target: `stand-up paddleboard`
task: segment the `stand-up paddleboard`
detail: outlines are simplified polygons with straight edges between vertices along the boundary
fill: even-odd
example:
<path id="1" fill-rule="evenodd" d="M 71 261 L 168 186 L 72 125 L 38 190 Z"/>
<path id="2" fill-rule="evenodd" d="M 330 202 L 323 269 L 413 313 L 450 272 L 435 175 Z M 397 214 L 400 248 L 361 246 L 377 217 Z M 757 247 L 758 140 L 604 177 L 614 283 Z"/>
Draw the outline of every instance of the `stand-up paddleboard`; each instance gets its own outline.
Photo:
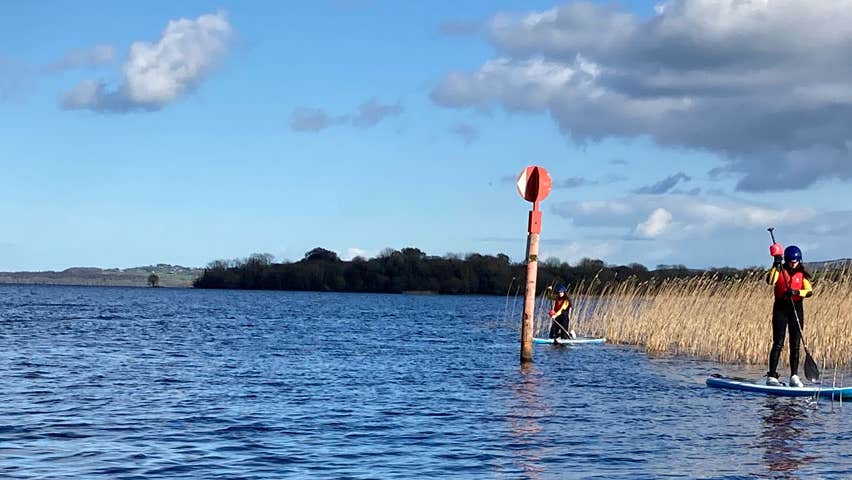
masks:
<path id="1" fill-rule="evenodd" d="M 796 397 L 812 397 L 817 395 L 821 397 L 837 400 L 846 399 L 852 399 L 852 387 L 845 387 L 845 388 L 826 386 L 819 384 L 809 385 L 801 387 L 792 387 L 785 384 L 778 386 L 773 386 L 765 385 L 763 381 L 753 381 L 748 379 L 728 377 L 717 374 L 714 374 L 706 379 L 706 385 L 710 387 L 739 390 L 770 395 Z"/>
<path id="2" fill-rule="evenodd" d="M 556 339 L 556 343 L 564 345 L 598 344 L 605 343 L 606 339 L 604 338 L 577 338 L 573 339 Z M 533 338 L 533 344 L 553 344 L 555 339 L 544 338 Z"/>

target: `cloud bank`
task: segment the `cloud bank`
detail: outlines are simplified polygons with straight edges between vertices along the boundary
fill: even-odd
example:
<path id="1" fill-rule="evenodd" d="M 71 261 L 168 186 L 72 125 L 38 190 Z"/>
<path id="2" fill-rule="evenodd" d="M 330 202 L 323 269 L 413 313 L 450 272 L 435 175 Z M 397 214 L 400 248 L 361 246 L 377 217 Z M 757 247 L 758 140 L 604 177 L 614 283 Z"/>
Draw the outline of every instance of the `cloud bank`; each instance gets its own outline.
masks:
<path id="1" fill-rule="evenodd" d="M 476 70 L 449 72 L 430 94 L 435 103 L 452 108 L 498 106 L 510 111 L 539 111 L 549 113 L 564 133 L 579 143 L 607 138 L 648 136 L 659 144 L 715 152 L 724 160 L 721 170 L 736 175 L 738 191 L 755 191 L 803 189 L 825 179 L 852 179 L 852 136 L 847 127 L 852 121 L 852 0 L 814 2 L 803 0 L 670 0 L 659 5 L 651 18 L 641 18 L 617 6 L 575 1 L 556 8 L 519 15 L 497 14 L 486 23 L 485 34 L 498 53 Z"/>
<path id="2" fill-rule="evenodd" d="M 650 266 L 659 263 L 682 263 L 686 260 L 693 266 L 737 266 L 760 265 L 769 260 L 768 252 L 769 237 L 765 228 L 773 225 L 783 244 L 797 244 L 805 250 L 808 260 L 826 260 L 848 256 L 848 239 L 852 234 L 852 209 L 823 210 L 795 205 L 780 208 L 775 204 L 719 195 L 697 196 L 675 193 L 663 195 L 644 195 L 632 194 L 608 200 L 590 200 L 555 203 L 549 211 L 570 222 L 572 232 L 583 232 L 580 242 L 584 244 L 607 243 L 610 262 L 627 262 L 638 261 Z"/>
<path id="3" fill-rule="evenodd" d="M 772 225 L 800 225 L 808 221 L 817 221 L 825 214 L 808 207 L 797 207 L 779 208 L 773 205 L 734 199 L 716 198 L 703 198 L 681 194 L 661 195 L 634 195 L 608 200 L 596 200 L 558 203 L 554 207 L 554 212 L 561 217 L 571 220 L 574 225 L 584 227 L 604 227 L 631 231 L 654 232 L 658 237 L 662 230 L 643 228 L 639 225 L 676 225 L 669 234 L 683 237 L 707 234 L 717 229 L 732 227 L 751 229 L 760 229 Z"/>

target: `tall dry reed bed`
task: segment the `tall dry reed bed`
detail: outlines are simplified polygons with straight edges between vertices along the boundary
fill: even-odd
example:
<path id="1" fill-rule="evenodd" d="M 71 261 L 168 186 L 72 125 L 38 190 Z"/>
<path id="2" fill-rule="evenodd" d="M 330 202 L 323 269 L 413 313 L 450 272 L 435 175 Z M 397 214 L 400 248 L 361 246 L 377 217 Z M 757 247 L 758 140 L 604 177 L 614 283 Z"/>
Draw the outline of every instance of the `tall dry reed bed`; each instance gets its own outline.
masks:
<path id="1" fill-rule="evenodd" d="M 571 295 L 576 305 L 571 327 L 584 334 L 607 337 L 609 342 L 644 346 L 650 354 L 683 354 L 730 363 L 766 364 L 771 344 L 772 287 L 765 283 L 763 273 L 753 273 L 739 279 L 724 280 L 711 276 L 667 280 L 659 285 L 629 281 L 604 287 L 599 295 L 588 295 L 594 285 L 576 285 Z M 816 281 L 814 295 L 805 300 L 805 340 L 816 361 L 825 367 L 852 365 L 852 276 L 843 274 L 832 280 L 825 278 Z M 546 316 L 539 314 L 535 330 L 545 335 L 550 322 Z M 786 345 L 781 362 L 787 362 Z"/>

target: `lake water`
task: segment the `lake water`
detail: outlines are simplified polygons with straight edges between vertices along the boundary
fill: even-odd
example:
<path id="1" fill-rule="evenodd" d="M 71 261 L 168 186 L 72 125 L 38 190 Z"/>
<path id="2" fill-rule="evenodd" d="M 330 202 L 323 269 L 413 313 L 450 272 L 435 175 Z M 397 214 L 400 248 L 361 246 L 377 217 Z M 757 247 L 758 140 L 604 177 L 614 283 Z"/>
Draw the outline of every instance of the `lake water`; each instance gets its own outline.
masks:
<path id="1" fill-rule="evenodd" d="M 703 382 L 709 372 L 761 376 L 765 368 L 730 367 L 679 358 L 653 359 L 636 348 L 610 345 L 574 347 L 535 346 L 533 365 L 520 368 L 517 322 L 505 322 L 505 298 L 35 286 L 0 286 L 0 478 L 85 478 L 89 479 L 222 478 L 266 479 L 289 478 L 846 478 L 852 477 L 852 405 L 802 399 L 780 399 L 706 388 Z"/>

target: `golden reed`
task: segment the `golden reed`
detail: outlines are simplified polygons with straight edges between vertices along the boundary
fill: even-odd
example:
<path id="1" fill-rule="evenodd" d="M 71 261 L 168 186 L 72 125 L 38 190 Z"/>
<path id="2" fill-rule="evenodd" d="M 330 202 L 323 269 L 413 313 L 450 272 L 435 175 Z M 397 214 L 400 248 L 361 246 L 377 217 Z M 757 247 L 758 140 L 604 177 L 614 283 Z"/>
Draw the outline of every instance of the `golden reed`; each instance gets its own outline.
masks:
<path id="1" fill-rule="evenodd" d="M 651 354 L 682 354 L 729 363 L 766 364 L 771 344 L 771 314 L 773 298 L 772 287 L 764 282 L 764 273 L 751 273 L 740 279 L 726 280 L 710 275 L 685 279 L 670 279 L 657 286 L 632 280 L 609 286 L 575 285 L 571 297 L 575 304 L 571 325 L 579 335 L 605 336 L 608 342 L 643 346 Z M 844 271 L 836 280 L 816 279 L 813 297 L 805 299 L 804 340 L 815 360 L 825 368 L 852 364 L 852 277 Z M 538 313 L 536 320 L 536 336 L 546 336 L 550 322 L 546 314 Z M 788 357 L 786 341 L 781 362 L 786 363 Z M 600 294 L 588 294 L 601 288 Z M 548 308 L 538 308 L 538 312 L 546 312 Z"/>

